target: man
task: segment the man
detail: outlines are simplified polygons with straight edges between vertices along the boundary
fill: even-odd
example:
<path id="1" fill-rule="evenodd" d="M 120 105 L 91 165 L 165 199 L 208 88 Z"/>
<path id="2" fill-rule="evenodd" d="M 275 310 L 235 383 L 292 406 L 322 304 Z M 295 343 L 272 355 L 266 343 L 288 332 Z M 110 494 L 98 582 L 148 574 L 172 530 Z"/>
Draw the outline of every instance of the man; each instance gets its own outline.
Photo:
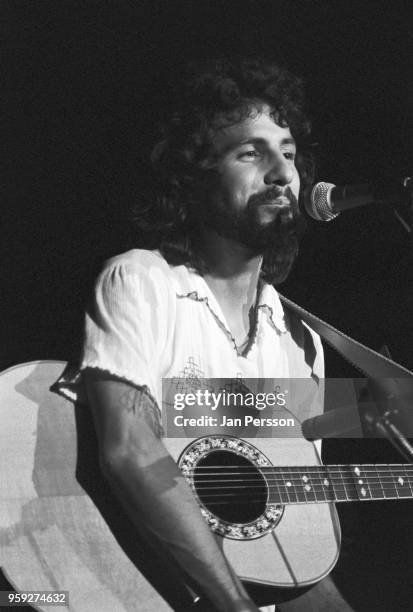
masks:
<path id="1" fill-rule="evenodd" d="M 301 178 L 307 179 L 305 158 L 302 150 L 309 128 L 303 113 L 300 81 L 272 64 L 245 61 L 234 65 L 221 60 L 197 69 L 189 79 L 152 154 L 158 195 L 149 206 L 141 208 L 137 221 L 149 248 L 133 250 L 110 260 L 96 283 L 94 300 L 86 316 L 86 334 L 81 369 L 98 436 L 102 469 L 137 528 L 143 524 L 154 540 L 167 550 L 217 611 L 242 612 L 257 610 L 202 517 L 193 494 L 163 444 L 160 420 L 162 377 L 187 376 L 265 378 L 307 377 L 316 382 L 324 376 L 322 347 L 318 336 L 284 308 L 272 284 L 277 284 L 286 278 L 297 254 L 303 222 L 298 205 Z M 79 371 L 73 379 L 62 381 L 62 387 L 75 387 L 80 377 Z"/>

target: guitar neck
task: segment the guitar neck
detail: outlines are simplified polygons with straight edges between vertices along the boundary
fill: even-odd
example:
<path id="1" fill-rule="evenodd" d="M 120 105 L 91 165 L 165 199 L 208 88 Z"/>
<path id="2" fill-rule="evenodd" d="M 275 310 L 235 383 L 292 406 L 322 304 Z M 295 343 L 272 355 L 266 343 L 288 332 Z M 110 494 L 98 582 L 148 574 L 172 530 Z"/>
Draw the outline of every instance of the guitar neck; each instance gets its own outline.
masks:
<path id="1" fill-rule="evenodd" d="M 335 465 L 317 466 L 269 467 L 261 468 L 274 495 L 279 498 L 282 504 L 334 502 L 356 501 L 413 498 L 413 464 L 364 464 L 362 465 Z"/>

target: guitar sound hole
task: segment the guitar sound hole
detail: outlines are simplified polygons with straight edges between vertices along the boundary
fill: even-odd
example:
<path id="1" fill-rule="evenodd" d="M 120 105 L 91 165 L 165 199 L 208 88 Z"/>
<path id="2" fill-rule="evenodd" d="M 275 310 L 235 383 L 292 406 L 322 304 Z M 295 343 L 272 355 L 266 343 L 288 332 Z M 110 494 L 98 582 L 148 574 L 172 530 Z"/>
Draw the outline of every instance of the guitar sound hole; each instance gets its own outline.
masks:
<path id="1" fill-rule="evenodd" d="M 201 459 L 197 464 L 194 475 L 194 483 L 198 496 L 206 508 L 221 520 L 231 523 L 248 523 L 255 520 L 262 515 L 265 510 L 267 498 L 267 486 L 265 480 L 259 470 L 246 458 L 225 450 L 217 450 L 210 453 Z"/>

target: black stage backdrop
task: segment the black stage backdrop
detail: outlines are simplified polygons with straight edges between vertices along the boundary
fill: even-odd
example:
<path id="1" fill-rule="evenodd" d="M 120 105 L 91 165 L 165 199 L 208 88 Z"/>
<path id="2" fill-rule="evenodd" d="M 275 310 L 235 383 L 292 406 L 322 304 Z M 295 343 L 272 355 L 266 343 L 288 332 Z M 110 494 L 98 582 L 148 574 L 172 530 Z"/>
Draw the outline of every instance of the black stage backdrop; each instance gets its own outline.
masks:
<path id="1" fill-rule="evenodd" d="M 92 280 L 103 259 L 136 245 L 127 216 L 131 203 L 138 202 L 148 178 L 145 156 L 155 121 L 164 101 L 164 81 L 176 61 L 220 55 L 257 54 L 272 57 L 305 77 L 318 154 L 318 179 L 339 183 L 388 182 L 413 172 L 412 107 L 412 12 L 409 1 L 239 1 L 62 1 L 40 0 L 36 2 L 3 2 L 0 7 L 4 41 L 2 79 L 4 96 L 6 188 L 2 198 L 0 257 L 1 293 L 0 369 L 35 359 L 67 359 L 76 353 L 84 303 Z M 412 237 L 390 209 L 369 207 L 348 212 L 328 225 L 311 222 L 298 263 L 282 290 L 290 297 L 374 349 L 386 343 L 395 359 L 413 370 L 413 266 Z M 345 543 L 333 577 L 355 610 L 393 611 L 410 609 L 413 569 L 413 502 L 339 506 Z M 386 442 L 325 443 L 325 462 L 382 462 L 402 460 Z M 333 376 L 354 375 L 348 366 L 328 349 L 326 374 Z"/>

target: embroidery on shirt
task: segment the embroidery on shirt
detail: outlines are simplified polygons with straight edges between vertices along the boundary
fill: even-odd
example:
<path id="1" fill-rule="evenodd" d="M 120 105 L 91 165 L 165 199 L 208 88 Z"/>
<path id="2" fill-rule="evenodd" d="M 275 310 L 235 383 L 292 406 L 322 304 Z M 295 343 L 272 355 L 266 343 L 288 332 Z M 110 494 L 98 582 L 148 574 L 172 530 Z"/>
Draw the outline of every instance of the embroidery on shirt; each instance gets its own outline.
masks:
<path id="1" fill-rule="evenodd" d="M 173 377 L 172 383 L 176 388 L 178 392 L 188 392 L 189 390 L 200 389 L 200 379 L 205 378 L 205 373 L 195 361 L 194 356 L 189 356 L 184 367 L 181 371 L 177 377 Z"/>
<path id="2" fill-rule="evenodd" d="M 244 376 L 241 372 L 237 372 L 235 376 L 228 381 L 220 390 L 224 391 L 228 393 L 233 393 L 237 394 L 240 393 L 244 395 L 251 392 L 251 391 L 244 381 Z"/>

